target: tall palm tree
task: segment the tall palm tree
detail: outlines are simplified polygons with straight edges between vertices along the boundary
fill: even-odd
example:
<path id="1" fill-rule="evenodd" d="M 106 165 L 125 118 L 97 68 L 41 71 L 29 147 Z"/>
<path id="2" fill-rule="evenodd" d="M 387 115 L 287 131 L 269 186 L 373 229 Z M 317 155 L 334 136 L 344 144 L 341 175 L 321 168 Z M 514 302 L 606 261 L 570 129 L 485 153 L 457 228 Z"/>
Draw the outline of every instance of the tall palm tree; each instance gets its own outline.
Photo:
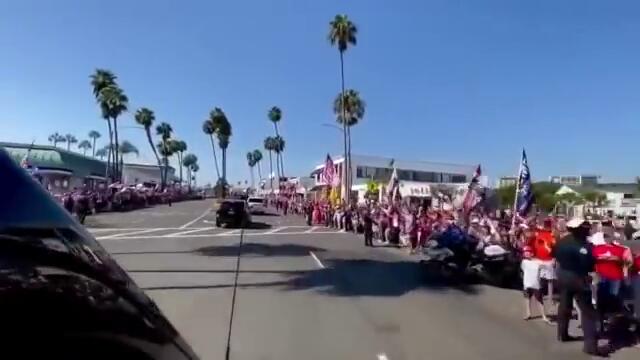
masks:
<path id="1" fill-rule="evenodd" d="M 275 148 L 275 139 L 276 138 L 269 136 L 265 138 L 264 143 L 264 147 L 266 151 L 268 151 L 269 155 L 270 173 L 269 172 L 270 186 L 272 192 L 273 190 L 273 169 L 272 152 Z"/>
<path id="2" fill-rule="evenodd" d="M 78 144 L 78 148 L 83 150 L 83 155 L 86 156 L 87 149 L 88 150 L 92 148 L 91 142 L 87 140 L 83 140 Z"/>
<path id="3" fill-rule="evenodd" d="M 248 166 L 250 171 L 251 185 L 253 188 L 255 185 L 254 173 L 253 169 L 256 164 L 256 162 L 253 156 L 253 152 L 252 151 L 248 151 L 246 155 L 247 161 Z"/>
<path id="4" fill-rule="evenodd" d="M 351 157 L 351 127 L 358 124 L 358 122 L 362 120 L 365 112 L 366 104 L 361 98 L 359 92 L 353 89 L 347 89 L 344 94 L 338 94 L 334 101 L 334 112 L 336 116 L 336 121 L 344 127 L 346 126 L 347 132 L 347 153 L 349 160 Z M 349 185 L 352 180 L 351 176 L 348 181 Z M 343 104 L 343 98 L 344 100 L 344 107 Z"/>
<path id="5" fill-rule="evenodd" d="M 91 146 L 92 152 L 92 156 L 95 157 L 96 155 L 96 148 L 95 143 L 96 145 L 96 140 L 100 138 L 101 136 L 101 134 L 97 131 L 94 130 L 90 131 L 88 135 L 92 140 L 92 148 Z"/>
<path id="6" fill-rule="evenodd" d="M 104 148 L 98 149 L 94 151 L 94 156 L 100 158 L 100 159 L 104 159 L 107 155 L 108 154 L 108 150 L 105 146 Z"/>
<path id="7" fill-rule="evenodd" d="M 171 147 L 168 141 L 161 141 L 156 144 L 159 153 L 162 157 L 163 161 L 163 167 L 161 171 L 165 173 L 161 177 L 164 182 L 160 184 L 163 191 L 166 185 L 168 172 L 169 162 L 169 157 L 173 155 Z"/>
<path id="8" fill-rule="evenodd" d="M 182 186 L 183 176 L 182 165 L 184 152 L 187 150 L 187 143 L 181 140 L 171 140 L 170 144 L 172 152 L 172 153 L 177 154 L 178 159 L 179 173 L 180 183 Z"/>
<path id="9" fill-rule="evenodd" d="M 161 137 L 161 142 L 156 146 L 160 155 L 162 156 L 163 160 L 163 165 L 161 169 L 161 187 L 164 191 L 167 181 L 168 167 L 168 157 L 172 155 L 172 150 L 169 144 L 170 139 L 173 132 L 171 125 L 165 122 L 161 122 L 156 128 L 156 134 Z"/>
<path id="10" fill-rule="evenodd" d="M 274 151 L 277 155 L 276 162 L 278 162 L 279 157 L 281 161 L 281 157 L 280 155 L 284 150 L 285 146 L 285 142 L 283 138 L 281 136 L 277 136 L 273 139 L 274 143 Z M 277 164 L 275 165 L 280 166 L 280 172 L 282 177 L 284 177 L 284 169 L 282 168 L 282 164 Z M 280 177 L 277 182 L 280 183 Z"/>
<path id="11" fill-rule="evenodd" d="M 344 98 L 345 92 L 344 69 L 344 54 L 350 45 L 356 46 L 357 42 L 357 28 L 355 24 L 348 19 L 347 15 L 341 14 L 337 14 L 330 23 L 328 38 L 332 46 L 337 46 L 339 51 L 341 71 L 341 93 Z M 350 184 L 350 169 L 351 165 L 347 141 L 348 129 L 345 121 L 343 124 L 344 160 L 343 183 L 345 190 L 342 195 L 344 200 L 349 200 Z M 344 113 L 342 118 L 346 118 Z"/>
<path id="12" fill-rule="evenodd" d="M 259 179 L 262 179 L 261 170 L 261 162 L 263 158 L 262 152 L 258 149 L 255 149 L 253 152 L 253 157 L 256 162 L 258 166 L 258 171 Z"/>
<path id="13" fill-rule="evenodd" d="M 182 166 L 186 168 L 187 172 L 187 182 L 189 190 L 190 192 L 191 190 L 192 173 L 191 172 L 193 165 L 197 164 L 198 159 L 196 155 L 189 153 L 185 155 L 182 161 Z"/>
<path id="14" fill-rule="evenodd" d="M 66 140 L 66 138 L 62 135 L 57 132 L 53 133 L 55 134 L 51 134 L 48 138 L 48 141 L 52 143 L 54 147 L 57 147 L 57 144 L 61 142 L 65 142 Z"/>
<path id="15" fill-rule="evenodd" d="M 116 85 L 110 85 L 100 91 L 100 100 L 101 106 L 104 110 L 105 114 L 110 118 L 113 124 L 114 143 L 114 159 L 118 159 L 119 146 L 117 120 L 122 114 L 128 110 L 128 97 L 125 95 L 123 90 Z M 120 176 L 120 174 L 116 160 L 114 163 L 114 174 L 118 180 Z"/>
<path id="16" fill-rule="evenodd" d="M 224 184 L 227 185 L 226 169 L 227 171 L 227 149 L 229 145 L 230 141 L 231 133 L 231 127 L 229 124 L 228 126 L 224 126 L 220 128 L 217 134 L 219 147 L 221 148 L 222 156 L 222 179 Z"/>
<path id="17" fill-rule="evenodd" d="M 220 174 L 215 147 L 214 136 L 216 134 L 217 130 L 216 126 L 213 121 L 213 118 L 217 116 L 218 112 L 221 111 L 219 108 L 214 108 L 214 110 L 210 111 L 209 118 L 203 122 L 202 129 L 205 134 L 209 136 L 213 154 L 215 168 L 218 181 L 220 180 Z"/>
<path id="18" fill-rule="evenodd" d="M 282 118 L 282 112 L 280 108 L 274 105 L 268 112 L 268 117 L 270 121 L 274 124 L 275 134 L 276 137 L 280 136 L 278 129 L 278 124 Z M 279 170 L 279 177 L 284 175 L 283 158 L 282 160 L 283 156 L 280 152 L 276 152 L 276 159 L 277 167 Z"/>
<path id="19" fill-rule="evenodd" d="M 102 116 L 107 122 L 108 126 L 109 140 L 109 144 L 107 158 L 107 177 L 109 177 L 109 173 L 111 158 L 111 150 L 113 147 L 113 132 L 110 117 L 109 117 L 107 105 L 101 99 L 102 90 L 110 86 L 116 86 L 116 80 L 117 78 L 111 71 L 103 69 L 96 69 L 94 73 L 90 77 L 93 94 L 100 107 Z"/>
<path id="20" fill-rule="evenodd" d="M 151 133 L 151 129 L 156 119 L 153 111 L 147 108 L 143 107 L 136 111 L 134 116 L 136 123 L 144 127 L 147 138 L 148 143 L 151 148 L 154 155 L 156 159 L 158 166 L 161 167 L 162 163 L 155 146 L 154 145 Z M 164 173 L 161 171 L 161 183 L 165 182 L 163 178 Z"/>
<path id="21" fill-rule="evenodd" d="M 71 144 L 74 144 L 78 142 L 77 138 L 74 135 L 70 134 L 66 134 L 65 136 L 65 140 L 67 143 L 67 151 L 70 151 Z"/>

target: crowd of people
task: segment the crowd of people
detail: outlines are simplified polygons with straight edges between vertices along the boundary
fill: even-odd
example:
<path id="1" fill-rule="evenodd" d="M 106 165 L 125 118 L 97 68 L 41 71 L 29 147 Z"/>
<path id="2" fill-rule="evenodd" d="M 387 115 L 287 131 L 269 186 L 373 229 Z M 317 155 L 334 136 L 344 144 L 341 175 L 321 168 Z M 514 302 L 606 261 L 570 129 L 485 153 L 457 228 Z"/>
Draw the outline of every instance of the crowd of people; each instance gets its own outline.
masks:
<path id="1" fill-rule="evenodd" d="M 358 205 L 345 203 L 334 205 L 327 201 L 294 201 L 283 199 L 271 203 L 284 214 L 291 213 L 302 215 L 309 226 L 322 226 L 363 234 L 365 246 L 374 246 L 374 239 L 378 245 L 404 247 L 412 254 L 421 254 L 420 249 L 429 246 L 450 246 L 433 240 L 445 232 L 459 233 L 465 248 L 474 251 L 497 245 L 518 253 L 520 263 L 522 287 L 524 294 L 524 320 L 532 320 L 535 306 L 540 318 L 548 324 L 553 324 L 550 307 L 557 304 L 556 319 L 558 341 L 573 341 L 567 330 L 573 310 L 578 314 L 584 334 L 584 352 L 602 356 L 603 350 L 597 347 L 597 339 L 602 333 L 614 334 L 617 325 L 624 327 L 622 319 L 640 320 L 640 249 L 632 250 L 627 244 L 636 230 L 629 222 L 623 227 L 618 227 L 609 219 L 589 221 L 578 218 L 566 219 L 561 216 L 543 216 L 538 214 L 523 218 L 511 216 L 510 211 L 472 211 L 468 213 L 458 210 L 433 208 L 427 203 L 406 203 L 384 204 L 373 202 Z"/>

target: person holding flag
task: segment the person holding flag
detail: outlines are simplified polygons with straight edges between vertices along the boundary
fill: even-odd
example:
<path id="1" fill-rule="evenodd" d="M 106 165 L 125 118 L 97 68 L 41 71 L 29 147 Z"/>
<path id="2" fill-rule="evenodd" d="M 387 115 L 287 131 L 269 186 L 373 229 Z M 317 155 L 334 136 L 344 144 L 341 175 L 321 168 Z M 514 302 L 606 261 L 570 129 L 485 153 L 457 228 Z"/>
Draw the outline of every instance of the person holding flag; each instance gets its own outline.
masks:
<path id="1" fill-rule="evenodd" d="M 514 201 L 514 208 L 512 222 L 512 230 L 516 229 L 515 228 L 516 219 L 525 219 L 535 199 L 533 192 L 531 176 L 525 151 L 523 148 L 518 177 Z"/>
<path id="2" fill-rule="evenodd" d="M 470 213 L 483 199 L 483 195 L 479 193 L 480 188 L 479 179 L 481 175 L 481 167 L 482 166 L 478 165 L 470 182 L 467 190 L 464 197 L 463 204 L 463 211 L 464 217 L 467 223 L 468 223 Z"/>

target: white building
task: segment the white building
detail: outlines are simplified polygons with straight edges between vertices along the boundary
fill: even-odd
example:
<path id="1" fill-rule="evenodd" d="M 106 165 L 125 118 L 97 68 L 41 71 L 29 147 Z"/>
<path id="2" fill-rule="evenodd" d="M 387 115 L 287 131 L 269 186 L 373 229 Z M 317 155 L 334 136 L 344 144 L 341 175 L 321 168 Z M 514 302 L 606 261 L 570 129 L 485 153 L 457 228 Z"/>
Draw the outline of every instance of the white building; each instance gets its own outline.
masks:
<path id="1" fill-rule="evenodd" d="M 596 192 L 604 194 L 606 198 L 601 204 L 587 204 L 588 209 L 592 208 L 594 213 L 601 215 L 626 216 L 637 215 L 640 211 L 640 199 L 638 196 L 638 185 L 635 183 L 603 183 L 591 186 L 563 185 L 556 191 L 556 195 L 560 195 L 568 193 L 574 193 L 580 196 L 590 192 Z"/>
<path id="2" fill-rule="evenodd" d="M 425 161 L 413 161 L 374 156 L 352 154 L 352 169 L 353 179 L 352 192 L 357 192 L 359 201 L 363 201 L 367 182 L 372 180 L 385 185 L 390 179 L 394 166 L 398 172 L 400 194 L 404 197 L 433 197 L 434 193 L 434 186 L 447 186 L 454 191 L 466 187 L 477 166 Z M 316 187 L 326 186 L 320 176 L 326 164 L 322 163 L 314 168 L 311 174 L 315 181 Z M 335 168 L 336 177 L 341 179 L 344 158 L 340 156 L 333 159 Z M 486 176 L 481 179 L 486 187 Z"/>

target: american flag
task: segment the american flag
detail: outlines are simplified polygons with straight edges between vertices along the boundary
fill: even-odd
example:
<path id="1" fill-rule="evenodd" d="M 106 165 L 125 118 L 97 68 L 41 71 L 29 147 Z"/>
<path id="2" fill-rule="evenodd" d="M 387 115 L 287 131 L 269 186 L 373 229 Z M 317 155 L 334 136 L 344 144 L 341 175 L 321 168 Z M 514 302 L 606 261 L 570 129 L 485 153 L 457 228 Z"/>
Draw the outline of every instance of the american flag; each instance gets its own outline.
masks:
<path id="1" fill-rule="evenodd" d="M 463 212 L 468 215 L 476 205 L 482 201 L 482 196 L 478 192 L 480 187 L 479 182 L 479 178 L 481 175 L 481 167 L 482 166 L 478 165 L 470 182 L 464 198 L 463 205 Z"/>
<path id="2" fill-rule="evenodd" d="M 522 217 L 526 216 L 534 201 L 534 195 L 532 189 L 531 177 L 526 154 L 523 148 L 520 170 L 518 177 L 515 209 L 517 214 Z"/>
<path id="3" fill-rule="evenodd" d="M 328 153 L 326 159 L 324 168 L 322 171 L 321 175 L 321 179 L 325 184 L 329 185 L 333 185 L 335 180 L 335 169 L 333 161 L 330 156 Z"/>
<path id="4" fill-rule="evenodd" d="M 399 194 L 399 180 L 396 167 L 394 165 L 393 170 L 391 177 L 387 186 L 387 195 L 389 203 L 393 203 L 394 198 L 395 198 L 400 195 Z M 392 159 L 391 165 L 393 166 L 394 162 Z"/>

